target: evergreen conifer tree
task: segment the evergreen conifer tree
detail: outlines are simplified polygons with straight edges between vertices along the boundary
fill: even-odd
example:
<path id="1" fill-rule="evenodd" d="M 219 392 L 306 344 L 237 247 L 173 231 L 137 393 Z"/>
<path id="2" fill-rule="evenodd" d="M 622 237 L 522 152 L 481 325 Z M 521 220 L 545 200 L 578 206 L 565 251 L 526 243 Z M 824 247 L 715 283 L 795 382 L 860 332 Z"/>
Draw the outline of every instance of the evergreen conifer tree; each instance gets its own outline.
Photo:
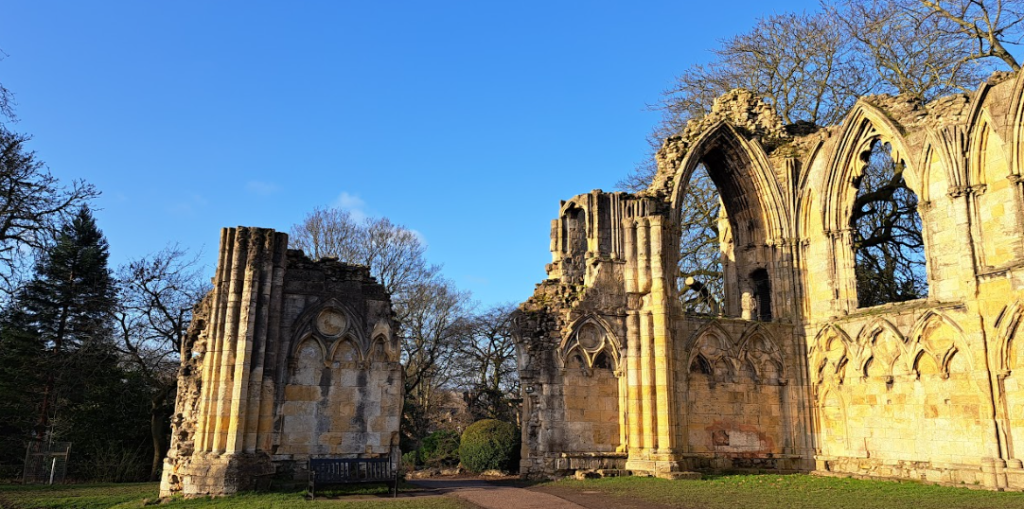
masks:
<path id="1" fill-rule="evenodd" d="M 107 243 L 88 207 L 82 206 L 72 220 L 63 226 L 52 248 L 44 253 L 36 266 L 34 277 L 17 297 L 25 314 L 26 328 L 34 332 L 46 353 L 38 366 L 45 375 L 35 427 L 35 437 L 41 441 L 50 429 L 51 420 L 73 388 L 82 382 L 82 376 L 87 375 L 91 364 L 108 353 L 112 355 L 110 318 L 115 304 L 113 279 L 107 265 L 109 256 Z"/>
<path id="2" fill-rule="evenodd" d="M 90 210 L 83 206 L 61 229 L 51 248 L 43 253 L 36 264 L 33 278 L 23 286 L 0 316 L 0 428 L 5 438 L 0 441 L 0 461 L 7 467 L 17 467 L 27 441 L 70 441 L 74 445 L 68 473 L 78 477 L 112 480 L 135 480 L 145 473 L 145 459 L 148 452 L 148 414 L 146 388 L 137 375 L 124 367 L 113 341 L 112 317 L 116 305 L 114 280 L 108 266 L 108 245 Z"/>

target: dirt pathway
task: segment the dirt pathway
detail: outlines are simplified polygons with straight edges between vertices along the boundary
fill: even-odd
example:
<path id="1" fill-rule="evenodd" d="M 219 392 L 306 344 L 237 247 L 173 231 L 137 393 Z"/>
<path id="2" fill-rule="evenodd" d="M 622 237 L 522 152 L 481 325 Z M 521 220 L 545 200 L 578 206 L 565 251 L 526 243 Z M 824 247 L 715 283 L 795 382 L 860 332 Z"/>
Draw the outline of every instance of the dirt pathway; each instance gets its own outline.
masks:
<path id="1" fill-rule="evenodd" d="M 608 505 L 589 507 L 579 505 L 549 493 L 504 485 L 500 485 L 478 479 L 458 478 L 454 479 L 427 479 L 408 481 L 429 492 L 457 497 L 485 509 L 595 509 L 599 507 L 608 507 Z"/>
<path id="2" fill-rule="evenodd" d="M 621 496 L 611 495 L 597 490 L 575 489 L 551 484 L 526 488 L 530 491 L 552 495 L 589 509 L 603 509 L 607 508 L 624 509 L 678 509 L 678 506 L 673 506 L 654 503 L 640 499 Z"/>

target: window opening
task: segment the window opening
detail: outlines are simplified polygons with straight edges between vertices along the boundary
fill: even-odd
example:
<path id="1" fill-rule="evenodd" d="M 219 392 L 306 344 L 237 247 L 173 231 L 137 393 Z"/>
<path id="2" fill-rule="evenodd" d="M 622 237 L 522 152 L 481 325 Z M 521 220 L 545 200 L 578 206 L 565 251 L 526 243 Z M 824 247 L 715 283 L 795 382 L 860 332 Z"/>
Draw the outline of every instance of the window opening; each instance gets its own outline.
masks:
<path id="1" fill-rule="evenodd" d="M 686 196 L 681 205 L 680 216 L 681 236 L 678 268 L 677 289 L 685 311 L 693 314 L 720 315 L 724 313 L 723 304 L 725 298 L 722 243 L 720 222 L 725 221 L 720 194 L 703 164 L 699 164 L 691 174 Z"/>
<path id="2" fill-rule="evenodd" d="M 857 191 L 850 222 L 853 232 L 856 284 L 859 308 L 923 298 L 928 295 L 921 217 L 917 210 L 918 198 L 907 185 L 903 176 L 906 166 L 904 162 L 893 160 L 891 144 L 875 140 L 866 154 L 863 173 L 853 181 Z"/>
<path id="3" fill-rule="evenodd" d="M 762 268 L 754 271 L 751 275 L 754 288 L 754 299 L 755 309 L 753 315 L 759 321 L 772 321 L 771 296 L 771 288 L 769 276 L 767 270 Z"/>

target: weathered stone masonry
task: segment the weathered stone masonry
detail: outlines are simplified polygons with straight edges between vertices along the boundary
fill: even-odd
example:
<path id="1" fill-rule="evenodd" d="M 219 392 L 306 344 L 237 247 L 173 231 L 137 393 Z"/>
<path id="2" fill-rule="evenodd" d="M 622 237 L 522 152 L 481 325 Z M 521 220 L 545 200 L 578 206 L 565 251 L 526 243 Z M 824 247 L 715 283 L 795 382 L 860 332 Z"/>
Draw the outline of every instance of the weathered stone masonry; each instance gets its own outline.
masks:
<path id="1" fill-rule="evenodd" d="M 197 308 L 185 345 L 172 431 L 172 441 L 163 472 L 161 495 L 222 495 L 252 489 L 275 474 L 303 479 L 308 457 L 382 457 L 397 450 L 403 386 L 396 330 L 389 294 L 369 274 L 369 268 L 340 263 L 332 259 L 311 261 L 300 251 L 287 249 L 287 235 L 267 229 L 238 227 L 222 230 L 218 265 L 213 288 Z"/>
<path id="2" fill-rule="evenodd" d="M 552 226 L 549 273 L 515 319 L 524 400 L 522 472 L 535 476 L 603 468 L 655 473 L 697 469 L 749 468 L 831 472 L 1024 489 L 1024 278 L 1024 77 L 998 73 L 973 93 L 943 98 L 927 104 L 909 97 L 870 96 L 860 99 L 839 127 L 784 126 L 772 109 L 749 92 L 736 90 L 717 100 L 709 116 L 691 122 L 682 134 L 666 140 L 658 155 L 659 171 L 649 189 L 638 194 L 593 192 L 564 201 Z M 858 309 L 850 217 L 865 154 L 876 141 L 891 144 L 894 158 L 906 164 L 905 180 L 918 197 L 923 226 L 929 293 L 926 299 Z M 676 291 L 680 209 L 691 171 L 703 163 L 722 196 L 725 214 L 721 236 L 726 287 L 723 318 L 688 316 Z"/>

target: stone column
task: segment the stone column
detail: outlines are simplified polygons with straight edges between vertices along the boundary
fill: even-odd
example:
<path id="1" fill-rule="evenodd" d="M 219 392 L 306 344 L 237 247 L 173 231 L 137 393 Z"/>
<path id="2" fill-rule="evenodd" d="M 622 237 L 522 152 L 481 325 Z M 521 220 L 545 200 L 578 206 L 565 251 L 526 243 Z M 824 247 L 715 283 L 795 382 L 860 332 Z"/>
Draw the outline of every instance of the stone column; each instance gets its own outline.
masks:
<path id="1" fill-rule="evenodd" d="M 664 269 L 663 218 L 654 217 L 650 219 L 651 269 L 651 319 L 655 377 L 654 375 L 657 415 L 657 452 L 663 454 L 672 453 L 674 444 L 673 407 L 672 403 L 674 390 L 673 375 L 673 352 L 671 346 L 670 321 L 668 305 L 669 300 L 668 276 Z"/>
<path id="2" fill-rule="evenodd" d="M 212 381 L 219 379 L 220 356 L 223 350 L 221 333 L 223 327 L 226 296 L 225 289 L 229 274 L 229 269 L 233 254 L 235 230 L 224 227 L 221 231 L 220 248 L 214 282 L 213 294 L 211 298 L 213 302 L 206 342 L 202 372 L 202 380 L 211 381 L 202 385 L 198 412 L 195 445 L 196 452 L 211 452 L 214 446 L 214 433 L 216 426 L 214 415 L 217 404 L 216 384 Z"/>
<path id="3" fill-rule="evenodd" d="M 637 226 L 637 238 L 636 242 L 638 254 L 637 255 L 637 292 L 641 294 L 645 294 L 649 292 L 651 287 L 650 244 L 649 238 L 650 222 L 649 218 L 639 218 Z"/>
<path id="4" fill-rule="evenodd" d="M 276 247 L 273 260 L 272 289 L 270 296 L 267 337 L 267 348 L 264 364 L 261 368 L 263 372 L 260 388 L 261 395 L 258 413 L 259 417 L 256 429 L 255 450 L 266 451 L 271 450 L 275 412 L 274 407 L 275 384 L 274 378 L 284 362 L 279 361 L 279 345 L 285 344 L 285 350 L 288 346 L 282 341 L 280 334 L 280 326 L 283 311 L 284 281 L 287 256 L 287 243 L 285 238 Z"/>
<path id="5" fill-rule="evenodd" d="M 642 420 L 643 410 L 640 381 L 641 377 L 640 346 L 640 320 L 639 311 L 629 309 L 627 319 L 627 370 L 628 404 L 627 412 L 629 433 L 628 444 L 628 450 L 632 456 L 634 451 L 640 451 L 642 447 L 643 425 Z"/>
<path id="6" fill-rule="evenodd" d="M 640 320 L 635 297 L 637 293 L 637 226 L 631 218 L 623 221 L 625 252 L 624 284 L 627 295 L 626 340 L 627 353 L 626 358 L 626 380 L 627 402 L 626 414 L 628 431 L 626 449 L 633 456 L 634 452 L 639 453 L 642 448 L 642 410 L 640 383 Z"/>
<path id="7" fill-rule="evenodd" d="M 249 255 L 250 228 L 239 228 L 236 232 L 233 253 L 227 283 L 227 306 L 224 316 L 224 329 L 218 343 L 222 345 L 222 352 L 219 365 L 219 375 L 216 379 L 204 382 L 208 383 L 213 382 L 218 386 L 217 403 L 214 417 L 215 425 L 214 429 L 213 452 L 220 454 L 227 451 L 227 440 L 232 418 L 232 400 L 235 378 L 235 361 L 243 294 L 246 284 L 246 265 Z"/>
<path id="8" fill-rule="evenodd" d="M 265 379 L 264 375 L 268 360 L 267 349 L 271 329 L 275 332 L 275 341 L 280 325 L 280 315 L 272 313 L 272 302 L 282 293 L 283 273 L 281 282 L 275 285 L 275 274 L 278 268 L 283 270 L 287 241 L 286 234 L 266 230 L 259 232 L 260 237 L 253 240 L 256 249 L 250 257 L 249 269 L 254 271 L 250 295 L 249 316 L 245 322 L 246 332 L 239 335 L 239 342 L 245 342 L 245 356 L 249 361 L 243 361 L 240 354 L 235 368 L 237 381 L 234 405 L 239 410 L 235 414 L 238 420 L 231 438 L 236 441 L 233 450 L 251 453 L 264 450 L 257 445 L 257 437 L 260 427 L 269 428 L 263 421 L 266 412 L 272 420 L 273 407 L 264 404 L 264 397 L 273 401 L 272 379 Z"/>
<path id="9" fill-rule="evenodd" d="M 655 415 L 656 411 L 654 385 L 654 371 L 651 316 L 646 310 L 639 313 L 640 347 L 640 373 L 642 424 L 642 447 L 646 453 L 655 448 Z"/>

